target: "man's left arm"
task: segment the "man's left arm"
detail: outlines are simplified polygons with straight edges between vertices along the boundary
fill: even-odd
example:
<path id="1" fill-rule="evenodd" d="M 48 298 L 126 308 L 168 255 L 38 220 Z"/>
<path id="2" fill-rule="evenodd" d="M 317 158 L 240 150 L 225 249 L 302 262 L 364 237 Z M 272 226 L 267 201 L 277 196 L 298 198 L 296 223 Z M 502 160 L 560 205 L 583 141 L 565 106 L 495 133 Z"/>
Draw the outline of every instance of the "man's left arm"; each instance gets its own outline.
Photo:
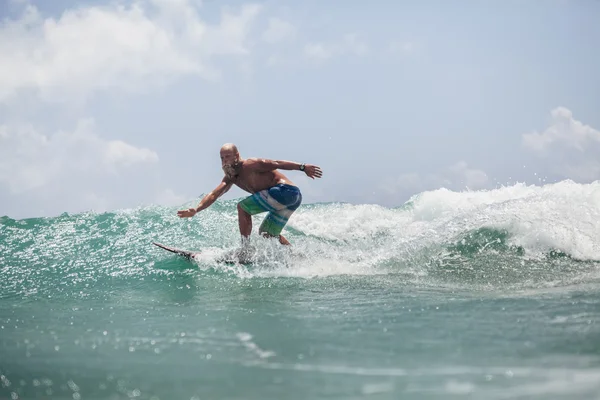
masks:
<path id="1" fill-rule="evenodd" d="M 308 164 L 282 160 L 257 159 L 252 167 L 254 167 L 261 171 L 269 171 L 277 169 L 288 170 L 299 170 L 304 171 L 306 175 L 314 179 L 315 177 L 320 178 L 322 177 L 322 172 L 319 166 Z"/>

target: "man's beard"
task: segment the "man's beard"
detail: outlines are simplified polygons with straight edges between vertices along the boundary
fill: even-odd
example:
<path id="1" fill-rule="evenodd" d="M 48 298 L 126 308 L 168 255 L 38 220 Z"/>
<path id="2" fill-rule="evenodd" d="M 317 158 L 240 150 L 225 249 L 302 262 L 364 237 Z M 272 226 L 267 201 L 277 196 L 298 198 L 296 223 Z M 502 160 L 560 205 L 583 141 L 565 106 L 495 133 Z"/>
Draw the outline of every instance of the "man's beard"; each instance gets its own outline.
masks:
<path id="1" fill-rule="evenodd" d="M 237 170 L 238 172 L 238 164 L 236 163 L 232 165 L 230 164 L 226 164 L 222 166 L 222 168 L 227 177 L 232 178 L 236 177 L 238 175 Z"/>

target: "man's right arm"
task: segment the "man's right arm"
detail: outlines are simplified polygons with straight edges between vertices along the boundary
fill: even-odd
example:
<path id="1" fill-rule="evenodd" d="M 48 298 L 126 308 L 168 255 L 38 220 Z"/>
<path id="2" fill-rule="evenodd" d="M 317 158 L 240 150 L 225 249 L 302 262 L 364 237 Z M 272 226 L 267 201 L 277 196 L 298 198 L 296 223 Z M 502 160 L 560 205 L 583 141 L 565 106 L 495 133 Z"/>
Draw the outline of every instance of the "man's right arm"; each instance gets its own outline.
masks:
<path id="1" fill-rule="evenodd" d="M 207 208 L 215 202 L 216 200 L 230 189 L 233 183 L 227 181 L 225 177 L 220 184 L 210 193 L 205 196 L 200 202 L 198 206 L 195 209 L 197 213 Z"/>
<path id="2" fill-rule="evenodd" d="M 231 188 L 232 184 L 227 178 L 224 178 L 218 186 L 201 200 L 197 207 L 178 211 L 178 216 L 183 217 L 192 217 L 197 213 L 207 208 L 211 205 L 221 196 L 225 193 Z"/>

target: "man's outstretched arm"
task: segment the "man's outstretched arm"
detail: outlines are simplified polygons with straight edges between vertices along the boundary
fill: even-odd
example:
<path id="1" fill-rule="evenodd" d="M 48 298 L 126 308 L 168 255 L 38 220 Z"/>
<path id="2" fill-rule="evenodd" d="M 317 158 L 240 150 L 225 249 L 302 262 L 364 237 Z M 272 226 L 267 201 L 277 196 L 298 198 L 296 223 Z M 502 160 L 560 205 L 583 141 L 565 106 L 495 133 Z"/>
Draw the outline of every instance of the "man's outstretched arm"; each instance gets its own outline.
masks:
<path id="1" fill-rule="evenodd" d="M 268 171 L 277 169 L 288 170 L 304 170 L 305 174 L 313 179 L 316 177 L 321 178 L 322 176 L 322 172 L 319 166 L 308 164 L 299 163 L 291 161 L 280 160 L 260 159 L 254 159 L 250 165 L 251 167 L 261 171 Z"/>
<path id="2" fill-rule="evenodd" d="M 216 200 L 230 189 L 233 184 L 224 178 L 220 184 L 212 191 L 203 198 L 200 202 L 197 207 L 191 208 L 184 210 L 179 210 L 177 214 L 180 217 L 193 217 L 197 213 L 207 208 L 215 202 Z"/>

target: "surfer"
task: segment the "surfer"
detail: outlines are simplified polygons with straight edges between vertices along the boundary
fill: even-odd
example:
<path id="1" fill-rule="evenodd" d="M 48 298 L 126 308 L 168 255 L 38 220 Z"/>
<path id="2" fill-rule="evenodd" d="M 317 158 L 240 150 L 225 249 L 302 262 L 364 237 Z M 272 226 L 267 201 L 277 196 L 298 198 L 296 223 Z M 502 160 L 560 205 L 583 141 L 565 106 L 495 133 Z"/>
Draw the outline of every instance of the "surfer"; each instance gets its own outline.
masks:
<path id="1" fill-rule="evenodd" d="M 178 217 L 191 217 L 208 207 L 231 188 L 233 184 L 252 194 L 237 204 L 239 228 L 243 244 L 247 244 L 252 228 L 252 215 L 264 212 L 268 213 L 259 228 L 259 233 L 264 237 L 277 237 L 282 245 L 290 245 L 289 241 L 280 233 L 295 210 L 301 205 L 302 196 L 299 188 L 279 170 L 300 170 L 312 179 L 322 177 L 322 172 L 319 166 L 288 161 L 254 158 L 242 159 L 235 144 L 227 143 L 221 147 L 220 152 L 222 167 L 225 174 L 219 185 L 202 199 L 197 207 L 178 211 Z"/>

